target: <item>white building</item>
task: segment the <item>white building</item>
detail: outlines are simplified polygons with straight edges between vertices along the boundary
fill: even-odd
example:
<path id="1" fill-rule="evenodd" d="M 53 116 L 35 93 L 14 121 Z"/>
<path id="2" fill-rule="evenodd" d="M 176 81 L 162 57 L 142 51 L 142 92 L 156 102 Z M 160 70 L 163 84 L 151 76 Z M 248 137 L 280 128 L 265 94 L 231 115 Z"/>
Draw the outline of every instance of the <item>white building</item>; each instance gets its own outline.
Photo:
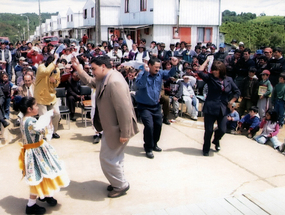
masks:
<path id="1" fill-rule="evenodd" d="M 67 29 L 71 29 L 69 31 L 69 36 L 70 38 L 74 38 L 78 39 L 82 38 L 82 33 L 81 28 L 83 25 L 83 18 L 82 7 L 78 7 L 74 8 L 69 7 L 66 14 L 67 18 Z"/>
<path id="2" fill-rule="evenodd" d="M 99 2 L 101 3 L 100 7 L 101 27 L 101 40 L 105 41 L 108 40 L 110 34 L 113 34 L 114 29 L 117 29 L 120 25 L 120 8 L 121 0 L 106 0 Z M 90 41 L 95 41 L 95 2 L 92 0 L 87 0 L 83 8 L 83 25 L 82 29 L 84 29 L 83 33 L 88 35 Z"/>
<path id="3" fill-rule="evenodd" d="M 184 41 L 187 43 L 191 43 L 193 48 L 199 41 L 206 45 L 207 42 L 211 42 L 215 44 L 219 44 L 219 26 L 221 23 L 221 13 L 220 8 L 221 4 L 221 0 L 121 0 L 121 22 L 125 33 L 131 33 L 133 39 L 138 42 L 143 38 L 147 40 L 147 46 L 153 40 L 159 42 L 165 42 L 168 49 L 170 43 L 174 43 Z"/>
<path id="4" fill-rule="evenodd" d="M 51 19 L 46 19 L 45 26 L 45 31 L 43 32 L 45 36 L 48 36 L 50 32 L 51 26 Z"/>
<path id="5" fill-rule="evenodd" d="M 66 13 L 63 12 L 59 12 L 58 16 L 57 17 L 57 27 L 58 35 L 59 37 L 63 37 L 68 36 L 67 23 L 67 18 Z"/>
<path id="6" fill-rule="evenodd" d="M 58 36 L 57 25 L 57 17 L 59 16 L 51 16 L 50 23 L 50 35 L 53 36 Z"/>

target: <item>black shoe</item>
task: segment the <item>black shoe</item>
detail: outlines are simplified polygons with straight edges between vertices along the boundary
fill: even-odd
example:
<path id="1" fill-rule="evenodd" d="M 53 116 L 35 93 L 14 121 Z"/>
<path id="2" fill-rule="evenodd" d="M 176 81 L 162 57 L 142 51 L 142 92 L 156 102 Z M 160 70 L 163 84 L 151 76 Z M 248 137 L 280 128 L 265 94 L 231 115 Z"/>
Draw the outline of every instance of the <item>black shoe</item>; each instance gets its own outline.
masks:
<path id="1" fill-rule="evenodd" d="M 203 156 L 209 156 L 209 152 L 203 152 Z"/>
<path id="2" fill-rule="evenodd" d="M 220 151 L 221 148 L 220 145 L 219 141 L 215 141 L 211 142 L 215 145 L 215 148 L 217 152 Z"/>
<path id="3" fill-rule="evenodd" d="M 163 150 L 157 146 L 156 145 L 153 149 L 153 151 L 160 152 Z"/>
<path id="4" fill-rule="evenodd" d="M 96 144 L 100 142 L 100 136 L 98 135 L 96 135 L 92 138 L 94 138 L 93 143 L 94 144 Z"/>
<path id="5" fill-rule="evenodd" d="M 53 133 L 52 138 L 53 138 L 57 139 L 61 137 L 56 133 Z"/>
<path id="6" fill-rule="evenodd" d="M 28 206 L 26 206 L 26 214 L 44 214 L 46 211 L 47 210 L 43 207 L 38 206 L 40 205 L 35 204 L 34 205 L 30 207 Z"/>
<path id="7" fill-rule="evenodd" d="M 129 184 L 127 187 L 122 190 L 118 191 L 113 190 L 109 192 L 108 197 L 111 198 L 116 198 L 126 194 L 127 191 L 129 190 L 130 186 Z"/>
<path id="8" fill-rule="evenodd" d="M 175 120 L 178 116 L 178 113 L 175 113 L 174 116 Z"/>
<path id="9" fill-rule="evenodd" d="M 10 125 L 10 123 L 4 120 L 3 119 L 2 123 L 4 127 L 5 128 Z"/>
<path id="10" fill-rule="evenodd" d="M 112 185 L 110 185 L 107 187 L 107 191 L 112 191 L 113 189 Z"/>
<path id="11" fill-rule="evenodd" d="M 17 119 L 14 125 L 16 127 L 20 126 L 20 121 L 21 120 Z"/>
<path id="12" fill-rule="evenodd" d="M 154 158 L 154 156 L 152 152 L 146 152 L 146 157 L 152 159 Z"/>
<path id="13" fill-rule="evenodd" d="M 167 118 L 163 118 L 163 123 L 167 125 L 170 125 L 171 124 Z"/>
<path id="14" fill-rule="evenodd" d="M 38 198 L 39 201 L 44 202 L 46 201 L 50 206 L 54 206 L 57 205 L 57 200 L 52 197 L 46 197 L 43 199 Z"/>
<path id="15" fill-rule="evenodd" d="M 73 118 L 72 116 L 70 120 L 72 121 L 76 121 L 76 119 L 73 115 Z"/>

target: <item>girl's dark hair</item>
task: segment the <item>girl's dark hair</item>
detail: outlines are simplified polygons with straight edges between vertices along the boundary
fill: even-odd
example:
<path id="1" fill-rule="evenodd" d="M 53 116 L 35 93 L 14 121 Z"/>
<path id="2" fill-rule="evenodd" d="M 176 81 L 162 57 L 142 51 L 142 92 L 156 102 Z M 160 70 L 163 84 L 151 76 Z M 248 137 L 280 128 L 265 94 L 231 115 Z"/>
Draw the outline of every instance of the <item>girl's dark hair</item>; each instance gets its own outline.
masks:
<path id="1" fill-rule="evenodd" d="M 220 61 L 214 61 L 212 67 L 211 66 L 211 71 L 217 70 L 219 71 L 219 75 L 221 79 L 224 79 L 226 75 L 226 67 L 224 63 Z"/>
<path id="2" fill-rule="evenodd" d="M 4 76 L 6 75 L 8 78 L 8 74 L 5 72 L 1 72 L 0 77 L 2 81 L 3 77 Z"/>
<path id="3" fill-rule="evenodd" d="M 52 63 L 54 60 L 55 59 L 53 55 L 52 55 L 48 57 L 45 63 L 45 66 L 48 67 L 50 63 Z"/>
<path id="4" fill-rule="evenodd" d="M 276 111 L 277 110 L 271 109 L 269 109 L 265 112 L 269 114 L 271 118 L 270 120 L 273 124 L 274 123 L 278 121 L 278 115 Z"/>
<path id="5" fill-rule="evenodd" d="M 36 101 L 34 97 L 23 97 L 20 102 L 19 108 L 21 112 L 25 115 L 26 115 L 27 111 L 27 110 L 29 107 L 32 108 L 34 104 L 35 106 L 36 102 Z"/>

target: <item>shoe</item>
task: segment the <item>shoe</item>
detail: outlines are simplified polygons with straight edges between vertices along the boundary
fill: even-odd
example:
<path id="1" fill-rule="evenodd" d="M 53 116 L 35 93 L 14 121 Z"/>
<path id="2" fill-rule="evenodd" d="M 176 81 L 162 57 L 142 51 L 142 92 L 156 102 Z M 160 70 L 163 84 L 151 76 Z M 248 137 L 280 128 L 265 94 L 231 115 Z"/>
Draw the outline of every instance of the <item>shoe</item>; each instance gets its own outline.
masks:
<path id="1" fill-rule="evenodd" d="M 98 135 L 94 135 L 93 139 L 94 137 L 93 144 L 96 144 L 100 142 L 100 136 Z"/>
<path id="2" fill-rule="evenodd" d="M 176 119 L 178 117 L 178 113 L 174 113 L 174 118 Z"/>
<path id="3" fill-rule="evenodd" d="M 170 125 L 171 124 L 167 118 L 163 118 L 163 123 L 167 125 Z"/>
<path id="4" fill-rule="evenodd" d="M 3 119 L 2 123 L 4 127 L 5 128 L 10 125 L 10 123 L 4 120 Z"/>
<path id="5" fill-rule="evenodd" d="M 72 121 L 76 121 L 76 118 L 75 117 L 71 117 L 70 121 L 71 120 Z"/>
<path id="6" fill-rule="evenodd" d="M 243 133 L 239 130 L 235 132 L 235 135 L 241 135 Z"/>
<path id="7" fill-rule="evenodd" d="M 47 210 L 43 207 L 38 206 L 40 205 L 35 204 L 34 205 L 30 207 L 28 206 L 26 206 L 26 214 L 44 214 L 46 211 Z"/>
<path id="8" fill-rule="evenodd" d="M 253 137 L 252 134 L 248 134 L 247 136 L 248 138 L 252 138 Z"/>
<path id="9" fill-rule="evenodd" d="M 52 135 L 52 139 L 53 138 L 57 139 L 61 137 L 56 133 L 53 133 Z"/>
<path id="10" fill-rule="evenodd" d="M 57 200 L 52 197 L 46 197 L 43 199 L 38 198 L 39 201 L 44 202 L 46 201 L 50 206 L 54 206 L 57 205 Z"/>
<path id="11" fill-rule="evenodd" d="M 215 145 L 215 148 L 217 152 L 220 151 L 221 148 L 220 145 L 219 141 L 215 141 L 211 142 Z"/>
<path id="12" fill-rule="evenodd" d="M 127 186 L 127 187 L 120 191 L 117 191 L 113 190 L 109 192 L 108 197 L 111 198 L 116 198 L 126 194 L 126 191 L 128 191 L 130 187 L 130 185 Z"/>
<path id="13" fill-rule="evenodd" d="M 191 120 L 197 121 L 198 117 L 197 119 L 197 116 L 194 116 L 190 118 L 193 119 Z"/>
<path id="14" fill-rule="evenodd" d="M 279 151 L 282 152 L 284 152 L 285 147 L 285 143 L 282 143 L 279 147 Z"/>
<path id="15" fill-rule="evenodd" d="M 230 134 L 235 134 L 237 132 L 234 130 L 230 130 Z"/>
<path id="16" fill-rule="evenodd" d="M 146 157 L 152 159 L 154 158 L 154 156 L 152 152 L 146 152 Z"/>
<path id="17" fill-rule="evenodd" d="M 112 185 L 110 185 L 107 187 L 107 191 L 112 191 L 113 189 Z"/>
<path id="18" fill-rule="evenodd" d="M 20 126 L 20 119 L 17 119 L 14 125 L 16 127 Z"/>
<path id="19" fill-rule="evenodd" d="M 203 156 L 209 156 L 209 152 L 203 152 Z"/>
<path id="20" fill-rule="evenodd" d="M 156 145 L 153 149 L 153 151 L 160 152 L 163 150 L 157 146 Z"/>

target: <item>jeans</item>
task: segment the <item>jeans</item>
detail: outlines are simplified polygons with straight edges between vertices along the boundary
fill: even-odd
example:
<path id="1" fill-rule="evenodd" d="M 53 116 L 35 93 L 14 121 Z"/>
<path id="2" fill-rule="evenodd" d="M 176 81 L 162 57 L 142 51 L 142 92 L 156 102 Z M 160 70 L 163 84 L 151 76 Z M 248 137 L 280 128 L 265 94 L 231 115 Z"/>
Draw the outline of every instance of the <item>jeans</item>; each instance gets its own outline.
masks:
<path id="1" fill-rule="evenodd" d="M 275 149 L 281 145 L 281 143 L 278 139 L 277 136 L 274 136 L 270 138 L 268 137 L 266 137 L 262 135 L 259 135 L 253 138 L 257 141 L 257 142 L 261 144 L 265 144 L 268 140 L 272 142 L 273 146 Z"/>
<path id="2" fill-rule="evenodd" d="M 4 109 L 5 113 L 4 117 L 7 119 L 9 119 L 10 111 L 10 106 L 11 98 L 6 98 L 4 104 Z"/>
<path id="3" fill-rule="evenodd" d="M 284 111 L 285 101 L 283 100 L 277 99 L 274 104 L 274 108 L 276 111 L 279 117 L 278 118 L 279 123 L 280 127 L 283 126 L 284 122 Z"/>

